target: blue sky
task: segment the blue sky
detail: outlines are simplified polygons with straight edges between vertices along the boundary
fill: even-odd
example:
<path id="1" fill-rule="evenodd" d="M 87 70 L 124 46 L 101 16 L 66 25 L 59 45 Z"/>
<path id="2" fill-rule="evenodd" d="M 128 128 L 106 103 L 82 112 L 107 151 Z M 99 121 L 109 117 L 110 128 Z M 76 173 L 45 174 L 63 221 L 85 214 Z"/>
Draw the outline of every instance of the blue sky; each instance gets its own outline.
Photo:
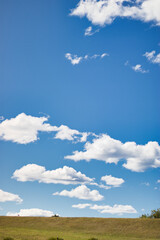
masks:
<path id="1" fill-rule="evenodd" d="M 160 178 L 159 174 L 160 160 L 159 88 L 160 44 L 159 35 L 160 17 L 158 0 L 124 1 L 107 0 L 103 1 L 89 0 L 80 1 L 50 0 L 28 0 L 20 1 L 0 0 L 0 77 L 1 81 L 0 96 L 0 152 L 1 157 L 0 166 L 0 215 L 32 215 L 49 216 L 57 213 L 64 216 L 113 217 L 137 217 L 159 207 L 160 201 Z"/>

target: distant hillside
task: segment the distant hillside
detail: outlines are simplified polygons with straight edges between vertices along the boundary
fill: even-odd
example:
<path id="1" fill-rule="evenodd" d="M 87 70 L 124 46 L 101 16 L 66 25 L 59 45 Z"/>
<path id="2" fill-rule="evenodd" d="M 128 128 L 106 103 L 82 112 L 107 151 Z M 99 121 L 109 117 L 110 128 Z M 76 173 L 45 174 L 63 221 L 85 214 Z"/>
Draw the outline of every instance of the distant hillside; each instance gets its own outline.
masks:
<path id="1" fill-rule="evenodd" d="M 40 217 L 0 217 L 0 240 L 2 240 L 7 237 L 11 237 L 15 240 L 47 240 L 52 237 L 59 237 L 65 240 L 87 240 L 90 238 L 96 238 L 99 240 L 137 240 L 141 239 L 145 240 L 148 239 L 153 240 L 160 239 L 160 219 L 133 219 L 97 218 L 70 218 L 52 217 L 48 218 Z"/>

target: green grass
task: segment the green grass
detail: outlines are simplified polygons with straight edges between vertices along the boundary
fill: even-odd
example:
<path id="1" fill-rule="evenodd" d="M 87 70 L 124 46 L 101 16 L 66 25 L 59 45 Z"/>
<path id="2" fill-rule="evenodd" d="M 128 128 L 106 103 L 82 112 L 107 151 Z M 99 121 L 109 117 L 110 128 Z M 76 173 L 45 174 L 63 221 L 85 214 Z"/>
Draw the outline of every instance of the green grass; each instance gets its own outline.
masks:
<path id="1" fill-rule="evenodd" d="M 47 240 L 50 238 L 55 238 L 57 237 L 62 238 L 65 240 L 87 240 L 92 238 L 96 238 L 99 240 L 146 240 L 148 239 L 153 240 L 160 239 L 160 219 L 133 219 L 99 218 L 57 218 L 49 217 L 51 218 L 37 217 L 0 217 L 0 240 L 3 240 L 8 237 L 13 238 L 16 240 Z"/>

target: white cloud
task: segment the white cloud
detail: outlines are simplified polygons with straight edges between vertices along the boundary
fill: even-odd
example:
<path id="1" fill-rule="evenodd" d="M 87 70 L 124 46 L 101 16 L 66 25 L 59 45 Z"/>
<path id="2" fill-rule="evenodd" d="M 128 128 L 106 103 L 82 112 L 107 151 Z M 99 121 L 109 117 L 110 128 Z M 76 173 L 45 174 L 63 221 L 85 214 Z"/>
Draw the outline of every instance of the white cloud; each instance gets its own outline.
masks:
<path id="1" fill-rule="evenodd" d="M 144 22 L 148 22 L 153 21 L 156 25 L 160 25 L 160 1 L 158 0 L 143 0 L 136 2 L 138 1 L 122 0 L 80 0 L 78 4 L 75 9 L 72 10 L 70 14 L 71 16 L 86 17 L 92 24 L 97 25 L 103 26 L 107 24 L 111 24 L 117 17 L 133 19 L 138 20 L 140 20 Z"/>
<path id="2" fill-rule="evenodd" d="M 87 141 L 87 137 L 90 135 L 94 135 L 92 133 L 82 132 L 81 135 L 82 135 L 79 141 L 82 142 L 86 142 Z"/>
<path id="3" fill-rule="evenodd" d="M 21 144 L 25 144 L 37 141 L 39 139 L 38 137 L 38 133 L 41 132 L 56 132 L 55 138 L 57 139 L 66 140 L 76 140 L 77 142 L 81 142 L 86 141 L 87 137 L 90 133 L 80 132 L 76 130 L 70 128 L 64 125 L 62 125 L 59 127 L 50 125 L 49 123 L 44 122 L 48 121 L 48 117 L 35 117 L 21 113 L 14 118 L 8 119 L 10 120 L 7 119 L 0 123 L 0 137 L 1 139 L 6 141 L 10 141 Z"/>
<path id="4" fill-rule="evenodd" d="M 74 141 L 74 140 L 76 141 L 77 140 L 79 142 L 85 142 L 87 139 L 88 135 L 90 135 L 90 133 L 82 132 L 77 131 L 79 130 L 70 129 L 68 126 L 62 125 L 59 127 L 57 127 L 57 133 L 55 137 L 55 139 L 67 140 Z"/>
<path id="5" fill-rule="evenodd" d="M 103 213 L 116 214 L 121 215 L 125 213 L 126 214 L 133 213 L 137 213 L 136 209 L 135 209 L 130 205 L 118 205 L 116 203 L 113 207 L 108 205 L 105 205 L 89 204 L 85 203 L 87 204 L 82 204 L 72 205 L 73 208 L 76 208 L 83 209 L 88 207 L 93 210 L 97 210 L 98 212 Z"/>
<path id="6" fill-rule="evenodd" d="M 95 34 L 97 32 L 99 32 L 99 29 L 93 30 L 93 28 L 94 27 L 90 26 L 89 27 L 85 29 L 85 31 L 84 35 L 87 36 L 91 36 Z"/>
<path id="7" fill-rule="evenodd" d="M 114 186 L 110 186 L 102 184 L 94 184 L 99 187 L 107 190 L 112 188 Z M 91 185 L 92 185 L 92 184 L 91 183 Z"/>
<path id="8" fill-rule="evenodd" d="M 136 72 L 147 73 L 148 71 L 143 69 L 142 66 L 143 65 L 138 64 L 134 66 L 132 66 L 132 69 Z"/>
<path id="9" fill-rule="evenodd" d="M 6 192 L 0 189 L 0 202 L 14 201 L 18 203 L 22 203 L 23 200 L 17 195 L 12 193 Z"/>
<path id="10" fill-rule="evenodd" d="M 136 209 L 135 209 L 130 205 L 119 205 L 115 204 L 113 207 L 108 205 L 93 205 L 89 208 L 91 209 L 99 211 L 101 213 L 119 214 L 122 215 L 120 214 L 129 213 L 137 213 Z"/>
<path id="11" fill-rule="evenodd" d="M 109 56 L 109 54 L 108 53 L 105 53 L 101 54 L 95 54 L 89 58 L 93 59 L 100 58 L 104 58 L 105 56 Z"/>
<path id="12" fill-rule="evenodd" d="M 88 207 L 92 205 L 90 204 L 79 204 L 75 205 L 72 205 L 73 208 L 76 208 L 83 209 Z"/>
<path id="13" fill-rule="evenodd" d="M 57 192 L 52 194 L 54 195 L 65 196 L 67 196 L 71 198 L 75 197 L 75 198 L 88 200 L 95 201 L 101 201 L 104 197 L 101 195 L 100 194 L 97 190 L 91 190 L 84 185 L 81 185 L 76 188 L 71 190 L 71 191 L 64 190 L 61 192 Z"/>
<path id="14" fill-rule="evenodd" d="M 111 176 L 105 176 L 101 178 L 101 180 L 107 182 L 105 183 L 109 185 L 99 184 L 95 182 L 94 183 L 94 178 L 90 178 L 80 172 L 81 171 L 78 172 L 74 169 L 70 167 L 64 166 L 63 168 L 59 168 L 54 170 L 46 170 L 45 167 L 37 165 L 38 164 L 28 164 L 19 169 L 15 170 L 13 174 L 12 178 L 17 180 L 18 181 L 25 182 L 29 181 L 34 182 L 32 181 L 37 181 L 40 183 L 48 183 L 70 185 L 70 184 L 74 185 L 83 184 L 91 185 L 106 189 L 107 190 L 111 188 L 112 187 L 117 187 L 121 185 L 124 181 L 123 179 L 119 178 L 115 178 L 110 175 Z M 107 177 L 111 178 L 107 180 Z"/>
<path id="15" fill-rule="evenodd" d="M 73 155 L 69 155 L 64 158 L 69 159 L 76 161 L 84 160 L 89 161 L 92 159 L 104 161 L 107 163 L 113 163 L 117 164 L 120 160 L 126 160 L 126 163 L 123 164 L 124 167 L 133 171 L 140 172 L 142 172 L 149 168 L 156 168 L 160 167 L 160 147 L 158 143 L 159 142 L 151 142 L 151 141 L 144 145 L 138 145 L 134 142 L 130 142 L 122 143 L 121 141 L 117 140 L 116 140 L 105 134 L 104 134 L 102 135 L 101 135 L 97 138 L 93 139 L 93 142 L 86 142 L 84 146 L 84 151 L 75 151 L 74 150 Z"/>
<path id="16" fill-rule="evenodd" d="M 4 120 L 1 124 L 0 122 L 0 135 L 1 139 L 8 141 L 12 141 L 18 143 L 24 144 L 36 141 L 38 138 L 38 133 L 39 131 L 46 132 L 54 131 L 56 129 L 49 124 L 44 122 L 48 120 L 48 118 L 46 117 L 35 117 L 28 115 L 24 114 L 26 113 L 22 113 L 17 116 L 17 117 L 9 119 Z"/>
<path id="17" fill-rule="evenodd" d="M 142 172 L 149 168 L 155 168 L 160 167 L 160 147 L 158 142 L 153 142 L 151 141 L 144 145 L 138 145 L 134 142 L 127 142 L 123 144 L 122 142 L 114 139 L 105 134 L 98 136 L 97 137 L 94 133 L 80 132 L 78 130 L 70 129 L 69 127 L 62 125 L 59 127 L 50 125 L 49 123 L 44 123 L 49 119 L 46 117 L 35 117 L 22 113 L 14 118 L 4 120 L 0 124 L 0 138 L 3 140 L 10 141 L 22 144 L 26 144 L 38 140 L 38 132 L 56 132 L 55 138 L 63 140 L 69 140 L 77 142 L 85 142 L 89 134 L 96 138 L 91 142 L 87 142 L 84 146 L 84 151 L 76 151 L 71 155 L 65 157 L 66 159 L 70 159 L 75 161 L 84 160 L 89 161 L 93 159 L 104 161 L 107 163 L 118 163 L 121 159 L 125 159 L 127 161 L 123 165 L 124 167 L 133 171 Z M 98 56 L 93 54 L 92 58 L 96 58 Z M 104 54 L 97 55 L 102 58 Z"/>
<path id="18" fill-rule="evenodd" d="M 85 35 L 86 36 L 90 36 L 94 34 L 92 31 L 92 26 L 88 26 L 90 27 L 86 28 L 84 36 Z"/>
<path id="19" fill-rule="evenodd" d="M 105 53 L 99 54 L 95 54 L 91 56 L 87 55 L 78 57 L 77 55 L 73 55 L 69 53 L 68 53 L 66 54 L 65 55 L 65 56 L 71 63 L 73 65 L 79 64 L 83 59 L 83 61 L 86 60 L 100 58 L 104 58 L 105 56 L 109 56 L 109 54 Z"/>
<path id="20" fill-rule="evenodd" d="M 102 53 L 104 54 L 101 54 L 101 58 L 104 58 L 106 56 L 110 56 L 106 53 Z"/>
<path id="21" fill-rule="evenodd" d="M 155 64 L 158 63 L 156 64 L 160 64 L 160 53 L 156 55 L 155 53 L 157 52 L 154 51 L 150 51 L 152 52 L 147 52 L 142 56 L 144 56 L 151 62 Z"/>
<path id="22" fill-rule="evenodd" d="M 133 70 L 136 72 L 147 73 L 150 71 L 148 70 L 144 70 L 142 67 L 142 65 L 138 64 L 134 66 L 133 66 L 128 62 L 130 61 L 126 61 L 124 65 L 127 66 L 128 66 Z"/>
<path id="23" fill-rule="evenodd" d="M 93 179 L 90 178 L 80 172 L 81 171 L 78 172 L 74 169 L 70 167 L 64 166 L 63 168 L 59 168 L 55 170 L 46 170 L 45 167 L 34 164 L 29 164 L 27 165 L 22 167 L 14 172 L 12 178 L 22 182 L 31 181 L 36 181 L 46 183 L 62 184 L 66 185 L 73 184 L 83 184 L 81 183 L 89 184 L 93 182 Z"/>
<path id="24" fill-rule="evenodd" d="M 66 53 L 65 56 L 68 60 L 70 60 L 73 65 L 79 64 L 82 60 L 84 58 L 80 57 L 76 56 L 78 55 L 73 55 L 69 53 Z"/>
<path id="25" fill-rule="evenodd" d="M 30 209 L 22 209 L 18 212 L 9 212 L 8 211 L 7 216 L 30 216 L 49 217 L 53 216 L 54 214 L 52 211 L 44 210 L 36 208 L 32 208 Z"/>
<path id="26" fill-rule="evenodd" d="M 74 136 L 79 134 L 79 131 L 77 130 L 70 129 L 69 127 L 62 125 L 58 128 L 58 131 L 55 137 L 55 138 L 63 140 L 74 140 Z"/>
<path id="27" fill-rule="evenodd" d="M 160 179 L 156 181 L 158 182 L 156 183 L 160 183 Z"/>
<path id="28" fill-rule="evenodd" d="M 117 178 L 110 175 L 105 175 L 107 176 L 103 176 L 101 179 L 101 180 L 106 182 L 106 184 L 114 187 L 120 187 L 120 185 L 124 183 L 124 180 L 121 178 Z"/>

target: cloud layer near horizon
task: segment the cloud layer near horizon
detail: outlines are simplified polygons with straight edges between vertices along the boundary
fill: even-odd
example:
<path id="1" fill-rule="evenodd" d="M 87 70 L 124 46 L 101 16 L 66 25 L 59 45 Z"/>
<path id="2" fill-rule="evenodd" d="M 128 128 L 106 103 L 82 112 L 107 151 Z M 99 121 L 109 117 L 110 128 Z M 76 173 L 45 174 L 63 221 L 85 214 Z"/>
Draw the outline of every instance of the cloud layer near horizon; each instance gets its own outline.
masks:
<path id="1" fill-rule="evenodd" d="M 36 208 L 33 208 L 29 209 L 22 209 L 18 212 L 9 212 L 8 211 L 7 216 L 31 216 L 35 217 L 35 216 L 39 217 L 37 216 L 42 217 L 50 217 L 54 215 L 55 214 L 51 211 L 40 209 Z"/>
<path id="2" fill-rule="evenodd" d="M 86 17 L 92 24 L 96 25 L 103 26 L 107 24 L 111 24 L 117 17 L 123 18 L 127 18 L 136 20 L 140 20 L 144 22 L 152 22 L 159 26 L 160 26 L 160 1 L 158 0 L 137 0 L 135 1 L 125 0 L 80 0 L 76 7 L 72 9 L 70 14 L 71 16 Z"/>
<path id="3" fill-rule="evenodd" d="M 101 213 L 117 214 L 121 215 L 125 213 L 125 214 L 128 213 L 137 213 L 136 209 L 134 208 L 130 205 L 121 205 L 115 204 L 113 207 L 108 205 L 103 205 L 91 204 L 83 203 L 85 204 L 80 204 L 72 205 L 73 208 L 83 209 L 88 207 L 93 210 L 96 210 Z"/>

